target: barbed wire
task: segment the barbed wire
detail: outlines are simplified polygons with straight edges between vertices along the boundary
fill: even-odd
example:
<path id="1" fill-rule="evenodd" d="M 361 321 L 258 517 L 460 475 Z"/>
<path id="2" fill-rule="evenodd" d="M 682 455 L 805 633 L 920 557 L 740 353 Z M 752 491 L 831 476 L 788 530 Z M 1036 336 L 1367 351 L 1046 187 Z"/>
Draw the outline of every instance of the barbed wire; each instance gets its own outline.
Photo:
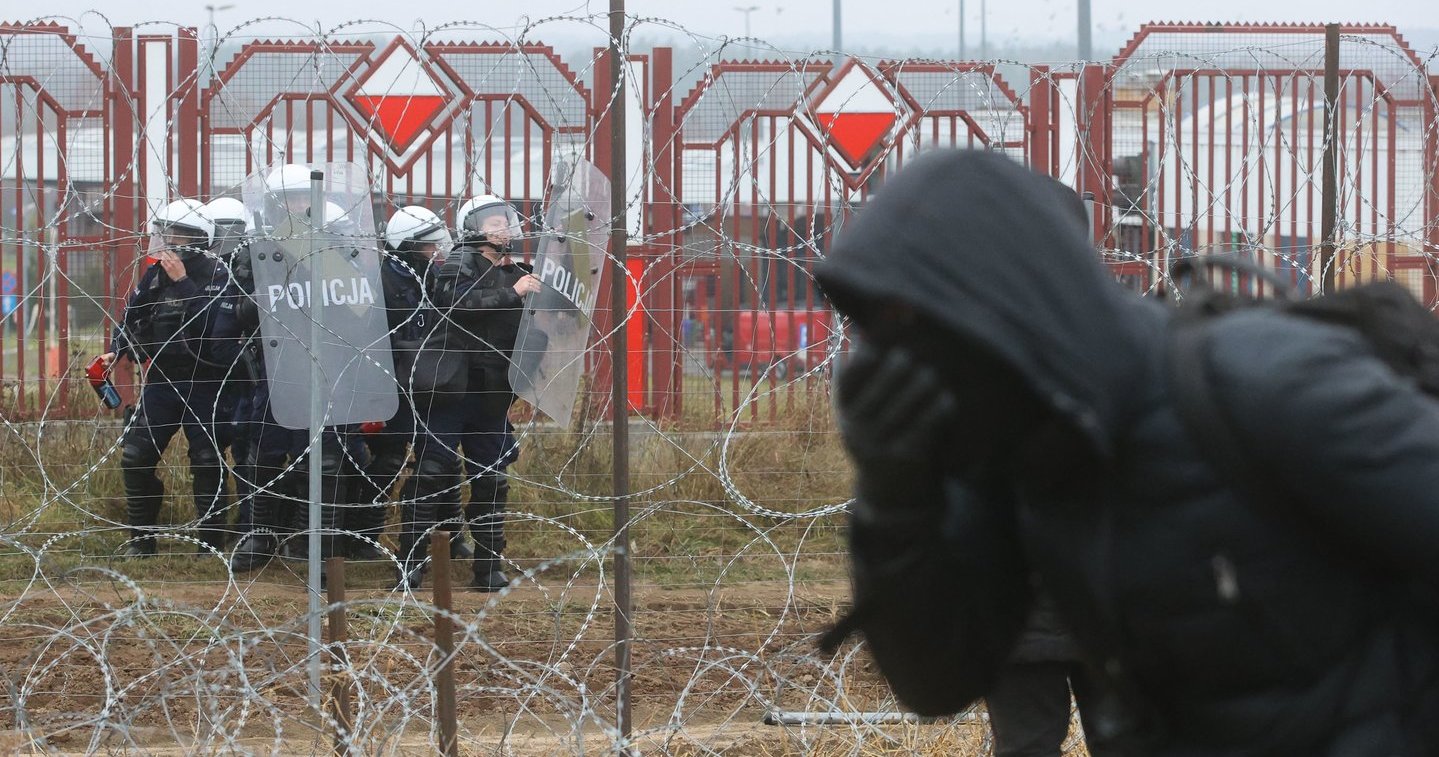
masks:
<path id="1" fill-rule="evenodd" d="M 14 720 L 5 747 L 92 753 L 120 749 L 291 753 L 326 750 L 335 733 L 355 754 L 431 751 L 443 743 L 442 667 L 455 670 L 460 751 L 719 753 L 987 752 L 992 746 L 979 710 L 946 721 L 887 724 L 870 715 L 900 710 L 858 645 L 821 657 L 812 642 L 848 603 L 843 522 L 851 473 L 835 432 L 827 384 L 848 340 L 810 272 L 888 173 L 928 150 L 957 146 L 1001 151 L 1092 195 L 1097 255 L 1136 293 L 1182 297 L 1169 265 L 1202 253 L 1245 255 L 1309 295 L 1324 283 L 1320 175 L 1327 149 L 1338 156 L 1333 275 L 1341 284 L 1392 277 L 1434 304 L 1439 125 L 1432 65 L 1383 26 L 1345 28 L 1335 126 L 1325 131 L 1322 28 L 1145 26 L 1121 55 L 1103 64 L 879 59 L 728 37 L 650 17 L 630 17 L 618 46 L 628 63 L 623 101 L 610 89 L 604 57 L 566 57 L 542 43 L 549 31 L 606 34 L 607 14 L 565 14 L 505 25 L 354 20 L 326 27 L 279 17 L 246 20 L 209 40 L 161 20 L 118 29 L 98 11 L 110 34 L 78 35 L 79 18 L 0 27 L 0 234 L 0 297 L 0 713 Z M 628 308 L 616 322 L 597 304 L 580 348 L 555 367 L 584 373 L 565 423 L 520 402 L 510 413 L 519 458 L 509 468 L 501 585 L 439 605 L 430 587 L 405 585 L 405 515 L 433 496 L 458 501 L 503 464 L 456 448 L 462 473 L 429 493 L 416 491 L 418 450 L 394 473 L 373 467 L 379 437 L 348 427 L 296 443 L 271 470 L 249 462 L 254 434 L 275 423 L 228 408 L 233 395 L 254 396 L 236 361 L 194 382 L 213 395 L 183 394 L 173 424 L 146 416 L 144 387 L 173 382 L 164 366 L 113 374 L 134 413 L 92 405 L 84 365 L 126 327 L 126 298 L 143 275 L 151 221 L 172 199 L 240 197 L 281 164 L 356 165 L 366 184 L 341 211 L 361 218 L 344 247 L 379 268 L 385 237 L 375 223 L 407 204 L 425 205 L 456 229 L 459 206 L 473 196 L 498 192 L 527 219 L 515 256 L 536 261 L 557 234 L 577 251 L 584 233 L 555 227 L 545 218 L 561 201 L 552 167 L 586 159 L 608 172 L 609 122 L 626 108 L 632 171 L 609 191 L 623 193 L 629 224 Z M 338 446 L 322 536 L 353 552 L 342 602 L 322 605 L 319 617 L 345 616 L 348 637 L 322 646 L 327 696 L 319 711 L 308 704 L 311 612 L 302 562 L 282 552 L 257 571 L 232 564 L 261 499 L 297 515 L 309 499 L 295 484 L 331 442 Z M 609 509 L 614 502 L 607 345 L 624 332 L 633 344 L 630 542 L 617 542 Z M 157 425 L 201 427 L 163 453 L 155 469 L 164 501 L 155 523 L 137 523 L 125 507 L 155 492 L 137 489 L 125 448 Z M 634 561 L 633 679 L 615 683 L 615 555 Z M 416 304 L 483 350 L 495 342 L 423 289 Z M 422 416 L 428 407 L 413 370 L 387 372 L 403 414 Z M 493 518 L 447 513 L 421 526 L 484 540 Z M 212 321 L 198 309 L 152 345 L 162 355 Z M 257 220 L 239 254 L 253 260 L 284 234 Z M 386 323 L 344 365 L 358 371 L 364 350 L 401 338 L 403 327 Z M 209 451 L 219 457 L 220 483 L 202 491 L 191 483 Z M 633 49 L 639 34 L 678 36 L 687 48 Z M 378 529 L 346 523 L 377 503 L 386 514 Z M 253 40 L 251 30 L 293 24 L 289 41 Z M 276 526 L 287 542 L 312 533 L 299 519 Z M 436 619 L 454 624 L 453 652 L 441 648 Z M 351 323 L 323 321 L 327 337 L 347 341 Z M 309 322 L 294 321 L 275 333 L 303 342 Z M 423 421 L 403 438 L 418 448 L 433 433 Z M 1265 296 L 1267 284 L 1236 278 L 1226 285 Z M 323 386 L 331 416 L 352 399 Z M 620 724 L 621 697 L 637 712 L 631 735 Z M 209 253 L 226 278 L 238 277 L 233 260 Z M 122 556 L 154 538 L 158 557 Z M 329 693 L 350 693 L 346 723 Z M 385 89 L 364 89 L 378 71 L 391 78 Z M 726 60 L 736 50 L 765 60 Z"/>

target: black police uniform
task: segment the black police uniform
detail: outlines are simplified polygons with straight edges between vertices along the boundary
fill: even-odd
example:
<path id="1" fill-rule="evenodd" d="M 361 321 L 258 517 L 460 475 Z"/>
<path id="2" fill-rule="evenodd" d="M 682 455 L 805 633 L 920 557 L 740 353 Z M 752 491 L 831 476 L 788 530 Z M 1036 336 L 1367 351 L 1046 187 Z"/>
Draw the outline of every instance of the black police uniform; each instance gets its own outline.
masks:
<path id="1" fill-rule="evenodd" d="M 140 362 L 149 361 L 140 401 L 123 435 L 121 461 L 128 519 L 133 537 L 126 554 L 142 555 L 156 552 L 154 535 L 165 489 L 155 469 L 174 434 L 182 429 L 187 439 L 195 510 L 203 543 L 220 550 L 224 545 L 223 522 L 227 505 L 216 420 L 221 383 L 236 358 L 238 329 L 234 309 L 236 304 L 226 267 L 206 255 L 193 254 L 183 261 L 186 277 L 174 282 L 159 263 L 151 264 L 128 299 L 121 325 L 112 337 L 111 352 Z"/>
<path id="2" fill-rule="evenodd" d="M 281 539 L 308 525 L 302 522 L 308 508 L 306 492 L 308 433 L 279 426 L 273 416 L 259 330 L 259 307 L 254 297 L 255 285 L 247 253 L 235 269 L 240 298 L 236 317 L 244 337 L 240 360 L 254 381 L 246 406 L 243 461 L 241 478 L 246 479 L 251 503 L 247 533 L 237 546 L 229 564 L 233 571 L 244 572 L 260 568 L 275 555 Z M 347 430 L 332 428 L 325 431 L 321 448 L 322 484 L 322 551 L 328 556 L 336 552 L 336 539 L 344 515 L 336 503 L 348 503 L 349 479 L 345 475 L 349 441 Z M 287 540 L 289 554 L 301 558 L 307 549 L 305 540 Z"/>
<path id="3" fill-rule="evenodd" d="M 356 533 L 375 540 L 384 522 L 384 506 L 403 469 L 416 433 L 414 379 L 415 357 L 438 318 L 426 291 L 430 274 L 430 261 L 421 253 L 414 251 L 387 251 L 381 266 L 381 275 L 396 378 L 400 394 L 399 409 L 394 417 L 386 421 L 382 430 L 363 435 L 369 454 L 369 463 L 356 481 L 360 494 L 361 507 L 353 512 Z M 407 555 L 416 537 L 412 491 L 401 499 L 401 556 Z M 364 507 L 366 499 L 373 505 Z"/>
<path id="4" fill-rule="evenodd" d="M 465 516 L 475 542 L 474 588 L 497 591 L 508 582 L 501 570 L 501 556 L 506 546 L 502 516 L 509 496 L 505 470 L 519 456 L 507 415 L 514 396 L 508 380 L 508 370 L 524 303 L 513 287 L 531 269 L 523 264 L 494 265 L 484 256 L 481 245 L 471 244 L 454 249 L 435 273 L 431 297 L 441 317 L 416 357 L 415 386 L 430 390 L 418 404 L 424 427 L 415 439 L 417 463 L 413 528 L 406 537 L 412 545 L 419 532 L 446 511 L 457 508 L 463 471 L 471 484 L 470 501 Z"/>

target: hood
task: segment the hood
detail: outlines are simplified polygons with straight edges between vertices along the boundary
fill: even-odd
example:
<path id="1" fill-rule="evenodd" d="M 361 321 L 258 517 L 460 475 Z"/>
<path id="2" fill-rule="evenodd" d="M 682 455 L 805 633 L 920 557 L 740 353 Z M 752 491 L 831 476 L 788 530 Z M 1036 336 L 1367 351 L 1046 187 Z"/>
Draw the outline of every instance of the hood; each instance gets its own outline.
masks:
<path id="1" fill-rule="evenodd" d="M 971 344 L 979 344 L 1017 371 L 1038 395 L 1062 417 L 1070 420 L 1106 459 L 1110 456 L 1127 408 L 1143 382 L 1148 356 L 1164 323 L 1164 309 L 1118 286 L 1090 245 L 1077 197 L 1066 187 L 994 152 L 939 150 L 917 158 L 886 182 L 840 234 L 829 257 L 817 266 L 816 277 L 838 311 L 854 318 L 864 304 L 878 299 L 903 301 Z"/>

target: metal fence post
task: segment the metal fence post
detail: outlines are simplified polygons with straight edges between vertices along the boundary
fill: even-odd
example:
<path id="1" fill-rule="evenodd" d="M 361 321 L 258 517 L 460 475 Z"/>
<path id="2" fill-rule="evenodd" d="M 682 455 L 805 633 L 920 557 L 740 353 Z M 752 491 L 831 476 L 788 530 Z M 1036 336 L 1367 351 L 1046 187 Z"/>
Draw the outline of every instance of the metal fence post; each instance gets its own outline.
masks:
<path id="1" fill-rule="evenodd" d="M 1329 295 L 1335 291 L 1337 278 L 1334 263 L 1337 204 L 1337 183 L 1336 168 L 1338 131 L 1336 127 L 1339 111 L 1337 104 L 1339 78 L 1338 73 L 1340 38 L 1338 24 L 1328 24 L 1325 28 L 1325 45 L 1323 155 L 1321 199 L 1321 242 L 1320 259 L 1322 292 Z"/>

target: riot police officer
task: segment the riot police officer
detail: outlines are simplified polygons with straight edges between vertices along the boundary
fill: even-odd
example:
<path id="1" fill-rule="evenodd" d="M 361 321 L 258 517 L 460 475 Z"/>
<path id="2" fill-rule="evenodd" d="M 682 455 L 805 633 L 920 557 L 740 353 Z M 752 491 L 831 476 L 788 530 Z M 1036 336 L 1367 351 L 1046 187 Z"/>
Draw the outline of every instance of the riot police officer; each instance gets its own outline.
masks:
<path id="1" fill-rule="evenodd" d="M 416 376 L 416 357 L 439 319 L 429 295 L 434 261 L 448 255 L 453 241 L 440 216 L 421 206 L 405 206 L 394 213 L 384 226 L 385 254 L 381 269 L 396 378 L 401 396 L 399 412 L 381 430 L 365 436 L 372 459 L 364 480 L 371 486 L 376 502 L 383 502 L 401 472 L 416 435 L 416 408 L 428 408 L 431 383 L 426 376 Z M 401 502 L 400 557 L 408 563 L 415 559 L 414 551 L 431 519 L 423 523 L 416 518 L 414 494 L 412 486 Z M 460 534 L 451 536 L 451 556 L 462 559 L 471 557 Z M 457 500 L 443 503 L 454 507 L 451 511 L 435 513 L 438 521 L 461 522 Z M 362 525 L 369 525 L 375 516 L 362 510 Z"/>
<path id="2" fill-rule="evenodd" d="M 254 390 L 254 376 L 242 360 L 237 360 L 223 378 L 216 414 L 218 453 L 223 461 L 226 449 L 231 451 L 234 490 L 236 494 L 237 513 L 235 531 L 240 534 L 248 533 L 251 517 L 253 492 L 250 483 L 252 475 L 244 466 L 249 448 L 248 439 L 250 408 Z M 249 271 L 248 252 L 245 248 L 247 221 L 243 203 L 232 197 L 218 197 L 206 203 L 202 211 L 215 224 L 213 253 L 228 269 L 232 285 L 238 295 L 242 282 L 253 281 Z"/>
<path id="3" fill-rule="evenodd" d="M 139 403 L 123 435 L 121 463 L 131 537 L 123 554 L 129 558 L 156 554 L 155 532 L 165 489 L 155 469 L 174 434 L 182 429 L 187 439 L 195 509 L 201 541 L 217 550 L 224 547 L 223 521 L 226 502 L 215 415 L 222 378 L 233 364 L 238 331 L 234 315 L 235 304 L 226 267 L 208 253 L 215 239 L 215 225 L 196 200 L 182 199 L 168 204 L 152 220 L 149 256 L 153 261 L 128 299 L 120 327 L 115 330 L 110 351 L 101 357 L 109 365 L 119 356 L 149 362 Z"/>
<path id="4" fill-rule="evenodd" d="M 509 583 L 500 563 L 505 546 L 503 515 L 509 496 L 505 470 L 518 455 L 507 413 L 514 397 L 508 381 L 508 370 L 526 297 L 542 287 L 528 266 L 513 261 L 511 245 L 521 231 L 516 211 L 501 197 L 483 194 L 464 203 L 457 214 L 456 227 L 460 242 L 436 272 L 432 298 L 442 317 L 418 354 L 415 375 L 430 389 L 422 416 L 428 425 L 416 440 L 415 521 L 429 524 L 458 502 L 463 470 L 469 468 L 470 500 L 466 518 L 475 542 L 472 589 L 495 592 Z M 422 564 L 409 563 L 401 581 L 416 587 L 422 578 Z"/>
<path id="5" fill-rule="evenodd" d="M 273 418 L 259 335 L 259 313 L 252 273 L 245 264 L 242 288 L 246 295 L 240 307 L 241 325 L 248 337 L 246 361 L 257 376 L 250 408 L 248 449 L 244 469 L 250 472 L 253 487 L 251 527 L 236 549 L 229 566 L 237 573 L 261 568 L 277 553 L 281 538 L 293 532 L 305 509 L 300 491 L 309 459 L 307 433 L 281 427 Z M 264 177 L 264 207 L 255 234 L 264 234 L 309 215 L 311 200 L 311 168 L 298 164 L 284 164 Z M 328 429 L 324 435 L 320 458 L 324 480 L 322 527 L 327 534 L 322 540 L 324 553 L 333 554 L 341 514 L 335 503 L 344 501 L 344 470 L 347 440 L 343 429 Z M 325 208 L 327 221 L 342 219 L 343 213 L 331 203 Z M 297 557 L 304 552 L 303 540 L 291 540 Z"/>

